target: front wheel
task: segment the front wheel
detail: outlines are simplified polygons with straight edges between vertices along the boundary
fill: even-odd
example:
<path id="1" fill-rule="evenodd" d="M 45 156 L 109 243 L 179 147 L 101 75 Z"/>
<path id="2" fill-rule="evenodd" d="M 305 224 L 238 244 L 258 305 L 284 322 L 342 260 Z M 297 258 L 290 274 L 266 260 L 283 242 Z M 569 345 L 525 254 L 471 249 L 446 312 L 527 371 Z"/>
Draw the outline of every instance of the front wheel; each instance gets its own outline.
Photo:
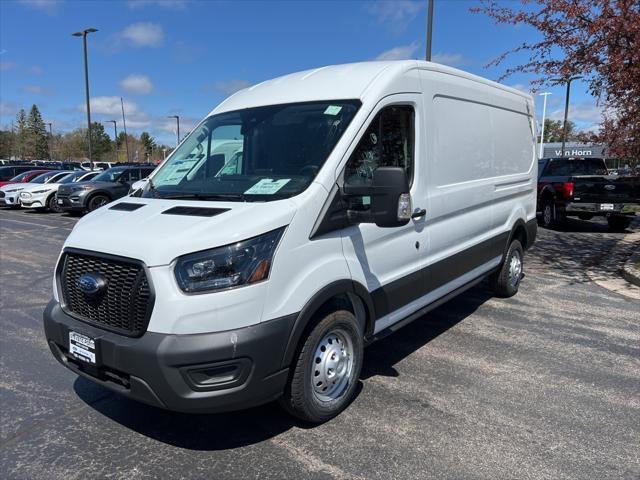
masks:
<path id="1" fill-rule="evenodd" d="M 92 212 L 97 209 L 105 205 L 110 202 L 109 198 L 104 195 L 99 194 L 94 196 L 89 200 L 87 207 L 88 212 Z"/>
<path id="2" fill-rule="evenodd" d="M 518 290 L 520 282 L 523 276 L 523 266 L 524 252 L 521 243 L 517 240 L 513 240 L 510 245 L 501 267 L 498 271 L 491 275 L 490 280 L 491 286 L 497 296 L 506 298 L 515 295 Z"/>
<path id="3" fill-rule="evenodd" d="M 55 195 L 51 195 L 47 201 L 47 207 L 49 211 L 56 213 L 60 213 L 62 212 L 62 208 L 57 204 L 56 197 Z"/>
<path id="4" fill-rule="evenodd" d="M 313 328 L 304 342 L 292 367 L 292 373 L 280 403 L 289 413 L 303 420 L 314 423 L 322 423 L 338 415 L 350 402 L 353 398 L 362 366 L 363 350 L 363 332 L 354 315 L 350 311 L 340 310 L 327 315 Z"/>

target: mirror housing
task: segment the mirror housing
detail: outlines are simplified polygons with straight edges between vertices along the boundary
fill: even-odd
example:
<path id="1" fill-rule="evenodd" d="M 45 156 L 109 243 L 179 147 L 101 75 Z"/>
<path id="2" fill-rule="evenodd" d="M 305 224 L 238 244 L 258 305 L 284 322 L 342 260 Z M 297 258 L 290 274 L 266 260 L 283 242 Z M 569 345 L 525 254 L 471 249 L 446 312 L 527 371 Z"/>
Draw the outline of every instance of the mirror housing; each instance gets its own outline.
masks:
<path id="1" fill-rule="evenodd" d="M 412 211 L 409 182 L 404 169 L 400 167 L 380 167 L 373 171 L 373 180 L 371 185 L 363 186 L 344 184 L 343 191 L 344 196 L 369 196 L 371 200 L 371 206 L 369 212 L 364 212 L 352 210 L 347 210 L 347 217 L 351 223 L 374 223 L 381 228 L 391 228 L 406 225 L 410 220 Z"/>

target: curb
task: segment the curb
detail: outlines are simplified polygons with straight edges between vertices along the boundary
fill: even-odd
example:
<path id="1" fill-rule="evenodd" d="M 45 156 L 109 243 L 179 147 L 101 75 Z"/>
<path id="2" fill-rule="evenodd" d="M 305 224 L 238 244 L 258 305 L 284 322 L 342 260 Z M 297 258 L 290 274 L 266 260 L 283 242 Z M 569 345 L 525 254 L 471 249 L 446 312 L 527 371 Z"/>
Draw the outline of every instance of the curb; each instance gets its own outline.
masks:
<path id="1" fill-rule="evenodd" d="M 625 264 L 622 269 L 622 274 L 624 279 L 633 284 L 640 287 L 640 270 L 634 266 L 636 262 L 640 261 L 640 248 L 638 248 L 631 256 Z"/>

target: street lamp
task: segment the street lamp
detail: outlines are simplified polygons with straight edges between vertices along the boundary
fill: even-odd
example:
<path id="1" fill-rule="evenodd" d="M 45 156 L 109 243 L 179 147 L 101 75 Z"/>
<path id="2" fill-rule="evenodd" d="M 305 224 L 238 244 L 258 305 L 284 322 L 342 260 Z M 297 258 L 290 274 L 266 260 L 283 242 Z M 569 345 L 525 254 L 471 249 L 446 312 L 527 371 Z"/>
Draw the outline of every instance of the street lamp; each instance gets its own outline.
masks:
<path id="1" fill-rule="evenodd" d="M 433 16 L 434 0 L 428 0 L 428 6 L 427 29 L 426 55 L 425 57 L 426 61 L 431 61 L 432 53 L 432 38 L 433 20 Z"/>
<path id="2" fill-rule="evenodd" d="M 170 115 L 172 116 L 167 116 L 167 118 L 175 118 L 177 123 L 177 142 L 176 146 L 179 145 L 180 141 L 180 117 L 177 115 Z"/>
<path id="3" fill-rule="evenodd" d="M 540 93 L 539 95 L 544 97 L 543 106 L 542 122 L 540 142 L 539 153 L 539 158 L 542 158 L 543 154 L 544 135 L 546 110 L 547 98 L 548 95 L 553 94 L 550 92 L 543 92 L 545 93 Z"/>
<path id="4" fill-rule="evenodd" d="M 49 126 L 49 140 L 48 144 L 49 152 L 49 160 L 53 160 L 52 153 L 53 138 L 52 135 L 52 123 L 50 122 L 48 122 L 44 124 Z"/>
<path id="5" fill-rule="evenodd" d="M 553 82 L 559 83 L 566 82 L 566 91 L 565 106 L 563 127 L 562 142 L 561 153 L 564 158 L 565 155 L 565 146 L 567 131 L 567 124 L 569 104 L 570 92 L 570 85 L 573 80 L 581 79 L 583 76 L 568 76 L 570 77 L 552 79 Z"/>
<path id="6" fill-rule="evenodd" d="M 113 123 L 114 129 L 114 153 L 115 159 L 114 157 L 114 162 L 118 162 L 117 142 L 117 122 L 114 120 L 109 120 L 102 122 L 105 123 Z"/>
<path id="7" fill-rule="evenodd" d="M 85 77 L 86 103 L 87 114 L 88 130 L 88 158 L 92 170 L 94 169 L 94 165 L 92 159 L 91 125 L 90 106 L 90 100 L 88 74 L 87 45 L 86 38 L 89 33 L 97 32 L 98 30 L 94 28 L 89 28 L 80 32 L 76 32 L 71 35 L 83 38 L 84 63 Z"/>

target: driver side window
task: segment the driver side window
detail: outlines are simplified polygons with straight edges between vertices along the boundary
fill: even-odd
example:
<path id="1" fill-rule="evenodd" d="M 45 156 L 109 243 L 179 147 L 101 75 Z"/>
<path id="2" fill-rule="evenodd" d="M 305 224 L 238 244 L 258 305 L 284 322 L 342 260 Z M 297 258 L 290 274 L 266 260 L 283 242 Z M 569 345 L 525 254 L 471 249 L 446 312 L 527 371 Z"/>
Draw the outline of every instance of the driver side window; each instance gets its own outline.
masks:
<path id="1" fill-rule="evenodd" d="M 413 177 L 414 165 L 414 108 L 407 105 L 395 105 L 386 107 L 379 112 L 369 126 L 350 158 L 345 168 L 344 183 L 351 185 L 370 185 L 373 178 L 373 172 L 377 167 L 385 166 L 400 167 L 404 168 L 410 183 Z"/>

